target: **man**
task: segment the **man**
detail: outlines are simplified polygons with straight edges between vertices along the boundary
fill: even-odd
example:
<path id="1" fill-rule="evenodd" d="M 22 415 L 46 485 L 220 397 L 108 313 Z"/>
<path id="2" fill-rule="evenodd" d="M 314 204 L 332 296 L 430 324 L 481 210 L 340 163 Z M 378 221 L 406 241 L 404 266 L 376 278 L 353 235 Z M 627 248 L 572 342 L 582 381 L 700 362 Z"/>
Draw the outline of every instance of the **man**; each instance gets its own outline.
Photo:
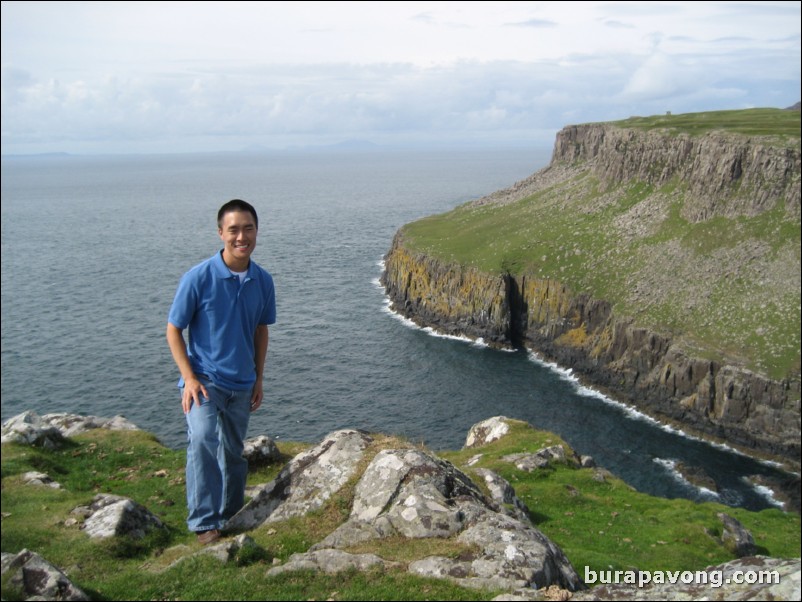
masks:
<path id="1" fill-rule="evenodd" d="M 251 412 L 262 404 L 264 368 L 269 340 L 268 327 L 276 321 L 274 285 L 270 274 L 251 260 L 258 233 L 258 219 L 255 209 L 247 202 L 236 199 L 223 204 L 218 213 L 218 232 L 224 248 L 212 257 L 189 270 L 181 279 L 169 314 L 166 335 L 171 352 L 180 373 L 181 402 L 188 424 L 186 479 L 189 529 L 197 533 L 198 541 L 204 545 L 217 540 L 226 521 L 243 506 L 248 462 L 243 456 L 244 441 Z M 188 344 L 182 333 L 187 327 L 189 331 Z"/>

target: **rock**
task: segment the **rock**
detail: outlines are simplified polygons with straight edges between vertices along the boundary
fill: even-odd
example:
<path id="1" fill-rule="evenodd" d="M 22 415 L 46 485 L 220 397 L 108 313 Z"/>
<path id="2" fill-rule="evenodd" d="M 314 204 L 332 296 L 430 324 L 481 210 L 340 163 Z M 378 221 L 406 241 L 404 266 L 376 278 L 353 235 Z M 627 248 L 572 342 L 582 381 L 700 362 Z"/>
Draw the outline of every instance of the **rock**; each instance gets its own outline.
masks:
<path id="1" fill-rule="evenodd" d="M 473 456 L 466 461 L 465 465 L 470 467 L 475 465 L 481 460 L 484 455 L 485 454 L 480 453 Z"/>
<path id="2" fill-rule="evenodd" d="M 564 448 L 560 445 L 556 445 L 544 448 L 535 453 L 542 457 L 546 457 L 549 461 L 553 460 L 564 463 L 567 461 L 566 454 Z"/>
<path id="3" fill-rule="evenodd" d="M 466 438 L 465 447 L 469 448 L 482 446 L 499 439 L 509 433 L 510 427 L 505 416 L 497 416 L 485 420 L 471 427 Z"/>
<path id="4" fill-rule="evenodd" d="M 798 514 L 802 511 L 802 501 L 801 497 L 802 491 L 799 474 L 786 473 L 779 475 L 751 475 L 747 480 L 754 486 L 762 489 L 781 506 L 786 512 L 794 512 Z"/>
<path id="5" fill-rule="evenodd" d="M 560 601 L 564 601 L 569 600 L 572 596 L 572 592 L 563 589 L 556 586 L 550 586 L 543 591 L 543 595 L 546 600 Z"/>
<path id="6" fill-rule="evenodd" d="M 21 599 L 30 600 L 91 600 L 80 588 L 75 586 L 61 570 L 48 562 L 36 553 L 24 549 L 15 555 L 6 553 L 2 553 L 2 572 L 4 587 L 20 593 Z"/>
<path id="7" fill-rule="evenodd" d="M 273 439 L 263 435 L 247 439 L 244 446 L 243 456 L 248 460 L 248 464 L 252 467 L 270 464 L 281 459 L 281 454 Z"/>
<path id="8" fill-rule="evenodd" d="M 718 487 L 714 479 L 707 474 L 702 468 L 694 466 L 687 465 L 679 461 L 676 465 L 676 469 L 684 479 L 696 487 L 706 489 L 713 492 L 718 492 Z"/>
<path id="9" fill-rule="evenodd" d="M 2 427 L 2 443 L 15 442 L 31 445 L 40 446 L 51 449 L 58 447 L 64 439 L 87 431 L 91 429 L 102 428 L 113 430 L 139 430 L 137 426 L 121 416 L 116 416 L 112 418 L 101 418 L 94 416 L 84 416 L 62 413 L 53 413 L 40 416 L 36 413 L 31 411 L 26 411 L 7 420 Z"/>
<path id="10" fill-rule="evenodd" d="M 725 513 L 717 513 L 717 516 L 723 524 L 723 531 L 721 537 L 722 544 L 735 555 L 741 558 L 754 555 L 757 551 L 752 534 L 736 519 Z"/>
<path id="11" fill-rule="evenodd" d="M 72 513 L 87 516 L 81 528 L 92 538 L 107 538 L 117 536 L 127 536 L 137 539 L 144 537 L 147 532 L 153 529 L 166 529 L 162 521 L 143 506 L 125 497 L 107 494 L 97 494 L 90 506 L 75 508 Z"/>
<path id="12" fill-rule="evenodd" d="M 385 568 L 391 568 L 401 566 L 397 563 L 387 561 L 373 554 L 351 554 L 337 549 L 325 549 L 299 554 L 293 554 L 285 564 L 271 568 L 266 573 L 270 576 L 292 571 L 311 570 L 318 571 L 328 574 L 333 574 L 347 570 L 354 569 L 364 571 L 377 566 Z"/>
<path id="13" fill-rule="evenodd" d="M 614 478 L 614 475 L 609 471 L 603 468 L 598 467 L 594 468 L 592 477 L 594 481 L 599 482 L 604 482 L 610 479 Z"/>
<path id="14" fill-rule="evenodd" d="M 566 456 L 565 451 L 561 445 L 556 445 L 546 448 L 544 448 L 535 453 L 526 453 L 512 454 L 502 457 L 502 460 L 513 463 L 520 470 L 531 472 L 537 469 L 546 467 L 552 461 L 566 462 Z"/>
<path id="15" fill-rule="evenodd" d="M 529 453 L 519 453 L 517 454 L 512 454 L 502 457 L 502 460 L 512 463 L 520 470 L 527 472 L 532 472 L 537 469 L 548 467 L 548 459 L 538 455 Z"/>
<path id="16" fill-rule="evenodd" d="M 233 517 L 226 523 L 225 532 L 233 532 L 252 529 L 266 522 L 272 522 L 303 515 L 321 506 L 353 476 L 365 449 L 373 440 L 365 433 L 357 430 L 341 430 L 330 434 L 317 446 L 294 457 L 275 479 L 265 486 Z"/>
<path id="17" fill-rule="evenodd" d="M 50 413 L 42 416 L 42 421 L 51 426 L 58 428 L 61 433 L 64 437 L 71 437 L 93 429 L 101 428 L 111 430 L 140 430 L 136 425 L 122 416 L 117 415 L 111 418 L 105 418 L 94 416 L 83 416 L 65 413 Z"/>
<path id="18" fill-rule="evenodd" d="M 349 520 L 313 547 L 312 551 L 348 547 L 360 542 L 393 535 L 413 538 L 452 537 L 478 551 L 473 557 L 456 559 L 435 557 L 426 558 L 409 564 L 410 573 L 451 579 L 463 586 L 477 588 L 506 588 L 557 585 L 574 590 L 582 587 L 581 581 L 561 550 L 530 524 L 499 512 L 499 505 L 486 497 L 470 479 L 450 463 L 419 450 L 407 449 L 391 449 L 379 452 L 365 471 L 355 489 L 354 502 Z"/>
<path id="19" fill-rule="evenodd" d="M 449 463 L 418 450 L 398 449 L 380 451 L 365 471 L 356 487 L 350 521 L 369 523 L 381 518 L 381 529 L 392 531 L 406 537 L 447 537 L 461 530 L 463 514 L 453 503 L 454 498 L 467 498 L 482 499 L 483 495 L 469 478 Z"/>
<path id="20" fill-rule="evenodd" d="M 233 538 L 226 540 L 214 545 L 207 546 L 192 556 L 197 556 L 210 555 L 224 563 L 236 560 L 243 551 L 261 552 L 262 550 L 251 537 L 246 534 L 241 534 Z"/>
<path id="21" fill-rule="evenodd" d="M 59 429 L 44 423 L 39 415 L 30 410 L 9 419 L 3 424 L 1 442 L 6 443 L 13 442 L 53 449 L 61 445 L 64 439 Z"/>
<path id="22" fill-rule="evenodd" d="M 582 468 L 595 468 L 596 464 L 595 460 L 589 455 L 582 455 L 580 458 L 580 464 Z"/>
<path id="23" fill-rule="evenodd" d="M 573 592 L 561 588 L 557 586 L 548 586 L 550 587 L 540 590 L 522 588 L 515 590 L 509 593 L 500 595 L 493 598 L 493 602 L 517 602 L 540 601 L 544 600 L 549 601 L 565 601 L 570 600 L 573 596 Z"/>
<path id="24" fill-rule="evenodd" d="M 522 586 L 545 588 L 554 584 L 575 592 L 583 587 L 571 564 L 560 548 L 538 530 L 510 517 L 489 512 L 458 536 L 458 540 L 478 547 L 481 551 L 480 556 L 471 562 L 472 574 L 492 587 L 497 582 L 510 589 Z"/>
<path id="25" fill-rule="evenodd" d="M 48 475 L 44 473 L 33 471 L 23 473 L 22 478 L 24 483 L 32 485 L 45 486 L 56 489 L 61 489 L 62 487 L 59 483 L 55 481 Z"/>
<path id="26" fill-rule="evenodd" d="M 475 473 L 483 479 L 489 490 L 492 498 L 499 506 L 501 511 L 523 522 L 530 522 L 529 515 L 529 509 L 517 496 L 514 489 L 509 482 L 495 472 L 488 469 L 476 469 Z"/>

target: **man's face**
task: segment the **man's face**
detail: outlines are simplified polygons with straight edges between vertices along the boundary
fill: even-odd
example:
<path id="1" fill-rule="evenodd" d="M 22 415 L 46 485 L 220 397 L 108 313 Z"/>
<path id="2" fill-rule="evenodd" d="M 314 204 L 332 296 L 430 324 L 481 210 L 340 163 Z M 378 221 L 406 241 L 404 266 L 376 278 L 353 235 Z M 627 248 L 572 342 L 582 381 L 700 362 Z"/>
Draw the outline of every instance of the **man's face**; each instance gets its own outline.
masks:
<path id="1" fill-rule="evenodd" d="M 258 232 L 253 215 L 247 211 L 232 211 L 224 214 L 221 227 L 217 231 L 224 245 L 224 255 L 236 262 L 247 262 L 256 245 L 257 233 Z"/>

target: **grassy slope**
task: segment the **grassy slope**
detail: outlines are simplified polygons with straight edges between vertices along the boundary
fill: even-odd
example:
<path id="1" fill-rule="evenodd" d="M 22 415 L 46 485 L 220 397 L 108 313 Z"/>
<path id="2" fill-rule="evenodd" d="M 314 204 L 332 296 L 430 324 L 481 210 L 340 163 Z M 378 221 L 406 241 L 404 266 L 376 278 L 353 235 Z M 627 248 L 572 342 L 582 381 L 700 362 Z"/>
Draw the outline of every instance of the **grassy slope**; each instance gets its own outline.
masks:
<path id="1" fill-rule="evenodd" d="M 362 574 L 353 572 L 332 576 L 298 573 L 269 578 L 264 575 L 275 557 L 284 562 L 294 552 L 303 552 L 348 517 L 354 483 L 348 485 L 322 509 L 304 518 L 272 524 L 249 533 L 266 552 L 242 556 L 225 566 L 209 558 L 191 558 L 171 567 L 176 558 L 201 549 L 185 528 L 183 470 L 184 452 L 166 449 L 147 433 L 97 431 L 76 437 L 70 445 L 54 452 L 5 443 L 2 450 L 2 551 L 15 553 L 28 547 L 61 568 L 94 599 L 123 600 L 177 599 L 190 600 L 258 600 L 321 599 L 448 600 L 491 599 L 495 592 L 474 592 L 437 580 L 413 577 L 400 570 Z M 460 467 L 479 450 L 485 454 L 478 466 L 496 469 L 515 486 L 518 496 L 527 504 L 539 529 L 563 548 L 580 575 L 587 564 L 591 569 L 694 570 L 734 558 L 716 539 L 722 527 L 715 514 L 725 510 L 751 530 L 762 554 L 779 557 L 800 556 L 800 517 L 771 509 L 756 513 L 710 503 L 698 504 L 684 500 L 667 500 L 637 493 L 616 478 L 598 483 L 590 470 L 560 464 L 530 475 L 499 459 L 507 453 L 538 450 L 544 446 L 562 443 L 558 437 L 519 423 L 510 435 L 481 449 L 439 453 Z M 94 543 L 76 527 L 64 526 L 74 507 L 87 504 L 97 491 L 129 496 L 160 516 L 170 529 L 137 542 L 122 538 Z M 464 551 L 458 542 L 447 540 L 410 540 L 392 538 L 364 544 L 353 552 L 375 552 L 386 559 L 404 562 L 434 554 L 456 557 Z M 47 472 L 64 486 L 63 491 L 21 484 L 20 475 L 30 469 Z M 279 465 L 251 473 L 250 484 L 265 483 L 278 473 Z M 381 435 L 371 452 L 405 443 Z M 303 445 L 286 443 L 281 445 L 285 461 L 302 449 Z M 3 585 L 3 599 L 16 599 Z"/>
<path id="2" fill-rule="evenodd" d="M 695 225 L 680 217 L 684 194 L 682 183 L 675 181 L 659 189 L 634 181 L 600 192 L 599 183 L 589 171 L 578 165 L 570 178 L 517 202 L 499 205 L 467 203 L 450 212 L 410 223 L 403 228 L 405 242 L 411 249 L 493 273 L 509 272 L 559 280 L 573 289 L 611 302 L 617 314 L 636 317 L 639 324 L 675 336 L 695 355 L 735 363 L 777 379 L 800 373 L 800 223 L 787 218 L 783 205 L 754 218 L 714 218 Z M 671 131 L 701 134 L 714 129 L 770 135 L 780 144 L 799 144 L 800 112 L 760 109 L 648 118 L 632 118 L 615 125 L 646 129 L 671 127 Z"/>
<path id="3" fill-rule="evenodd" d="M 800 137 L 800 112 L 768 108 L 718 111 L 672 115 L 662 115 L 646 117 L 634 117 L 612 123 L 617 126 L 644 130 L 665 129 L 670 132 L 700 135 L 716 130 L 721 130 L 751 136 L 776 136 L 782 140 L 791 141 Z"/>

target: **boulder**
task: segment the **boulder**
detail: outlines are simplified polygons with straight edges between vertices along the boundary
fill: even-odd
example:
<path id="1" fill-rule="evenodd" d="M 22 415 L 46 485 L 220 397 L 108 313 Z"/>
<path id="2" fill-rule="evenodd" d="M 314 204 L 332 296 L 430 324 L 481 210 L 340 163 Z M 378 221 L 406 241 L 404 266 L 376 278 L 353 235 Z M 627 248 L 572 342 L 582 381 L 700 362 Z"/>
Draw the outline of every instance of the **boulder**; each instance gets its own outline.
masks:
<path id="1" fill-rule="evenodd" d="M 682 462 L 678 462 L 675 468 L 683 478 L 695 487 L 705 489 L 711 492 L 718 493 L 718 486 L 715 480 L 700 467 L 688 465 Z"/>
<path id="2" fill-rule="evenodd" d="M 36 553 L 24 549 L 17 554 L 2 553 L 2 572 L 4 587 L 15 591 L 20 594 L 20 599 L 31 600 L 91 600 L 80 588 L 75 586 L 63 572 Z"/>
<path id="3" fill-rule="evenodd" d="M 571 591 L 581 589 L 581 583 L 563 553 L 541 533 L 512 518 L 498 514 L 485 514 L 481 520 L 458 537 L 459 541 L 477 546 L 479 551 L 476 555 L 456 559 L 434 556 L 409 563 L 410 572 L 423 576 L 449 579 L 464 587 L 494 589 L 513 589 L 527 587 L 547 587 L 555 583 Z"/>
<path id="4" fill-rule="evenodd" d="M 59 447 L 63 442 L 64 438 L 59 429 L 44 422 L 39 415 L 31 411 L 26 411 L 3 422 L 1 440 L 3 444 L 13 442 L 52 449 Z"/>
<path id="5" fill-rule="evenodd" d="M 392 449 L 379 452 L 365 471 L 356 487 L 352 510 L 348 521 L 309 550 L 315 552 L 330 549 L 342 549 L 364 541 L 393 535 L 411 538 L 455 538 L 477 552 L 470 557 L 453 558 L 431 557 L 411 563 L 408 569 L 415 574 L 450 579 L 466 587 L 487 588 L 543 587 L 553 584 L 572 590 L 581 589 L 581 581 L 562 551 L 528 522 L 504 514 L 498 503 L 486 497 L 468 477 L 451 464 L 423 451 L 412 449 Z"/>
<path id="6" fill-rule="evenodd" d="M 488 469 L 484 469 L 480 468 L 475 470 L 476 475 L 483 479 L 490 492 L 491 498 L 498 504 L 501 511 L 523 522 L 530 522 L 529 515 L 529 509 L 517 496 L 514 489 L 508 481 L 493 471 Z"/>
<path id="7" fill-rule="evenodd" d="M 484 503 L 484 496 L 470 479 L 451 464 L 422 451 L 410 449 L 397 449 L 380 451 L 365 471 L 356 488 L 350 521 L 369 522 L 377 520 L 390 522 L 388 528 L 406 537 L 416 538 L 435 537 L 448 537 L 462 530 L 465 513 L 454 502 L 458 500 L 474 500 Z"/>
<path id="8" fill-rule="evenodd" d="M 464 447 L 468 448 L 479 447 L 497 440 L 509 433 L 510 428 L 507 417 L 502 416 L 496 416 L 477 423 L 470 428 Z"/>
<path id="9" fill-rule="evenodd" d="M 249 466 L 253 467 L 270 464 L 281 459 L 281 454 L 273 439 L 264 435 L 259 436 L 247 439 L 244 443 L 244 447 L 243 456 L 247 459 Z"/>
<path id="10" fill-rule="evenodd" d="M 307 514 L 311 510 L 319 508 L 354 475 L 366 447 L 372 442 L 372 438 L 362 431 L 350 429 L 332 432 L 319 444 L 311 449 L 298 455 L 289 462 L 275 479 L 266 485 L 234 516 L 226 523 L 225 532 L 233 532 L 253 529 L 266 522 L 273 522 Z"/>
<path id="11" fill-rule="evenodd" d="M 756 555 L 757 549 L 752 534 L 736 519 L 725 513 L 717 513 L 717 516 L 723 525 L 723 529 L 721 537 L 721 542 L 727 549 L 740 558 Z"/>
<path id="12" fill-rule="evenodd" d="M 97 494 L 89 506 L 82 506 L 74 509 L 73 514 L 84 515 L 86 518 L 81 528 L 92 538 L 107 538 L 117 536 L 128 536 L 136 539 L 140 539 L 153 529 L 167 529 L 163 522 L 143 506 L 130 499 L 121 496 L 106 494 Z"/>

